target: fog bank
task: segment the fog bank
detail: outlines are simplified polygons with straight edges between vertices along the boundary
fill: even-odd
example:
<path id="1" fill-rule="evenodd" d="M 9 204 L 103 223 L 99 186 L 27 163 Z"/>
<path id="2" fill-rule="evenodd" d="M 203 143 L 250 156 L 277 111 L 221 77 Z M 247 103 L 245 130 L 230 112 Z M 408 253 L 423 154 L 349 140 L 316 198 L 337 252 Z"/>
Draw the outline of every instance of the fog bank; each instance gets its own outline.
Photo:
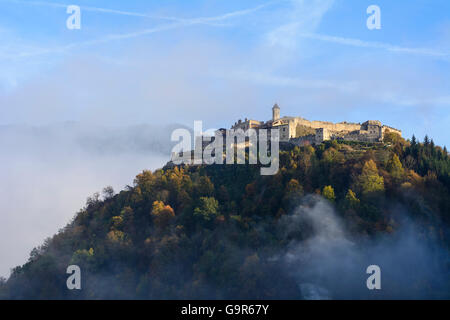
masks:
<path id="1" fill-rule="evenodd" d="M 144 169 L 154 169 L 162 167 L 169 159 L 171 150 L 170 133 L 176 126 L 158 127 L 146 125 L 123 127 L 104 127 L 74 123 L 64 123 L 40 127 L 22 126 L 0 126 L 0 276 L 9 277 L 10 268 L 25 263 L 32 248 L 41 244 L 45 238 L 54 234 L 68 223 L 78 210 L 84 206 L 87 197 L 109 185 L 113 186 L 116 192 L 133 183 L 134 176 Z"/>

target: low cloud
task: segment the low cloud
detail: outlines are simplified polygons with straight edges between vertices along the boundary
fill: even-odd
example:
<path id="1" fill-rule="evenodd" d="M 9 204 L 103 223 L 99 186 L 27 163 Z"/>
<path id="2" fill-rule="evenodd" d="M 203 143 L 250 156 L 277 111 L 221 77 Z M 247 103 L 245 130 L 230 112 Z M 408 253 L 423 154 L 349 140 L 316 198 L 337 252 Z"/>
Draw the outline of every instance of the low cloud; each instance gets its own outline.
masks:
<path id="1" fill-rule="evenodd" d="M 325 200 L 317 196 L 307 196 L 293 214 L 284 217 L 280 223 L 280 231 L 288 238 L 300 233 L 305 239 L 292 241 L 285 253 L 276 258 L 296 282 L 304 299 L 312 299 L 440 299 L 449 297 L 449 275 L 447 266 L 448 254 L 433 240 L 426 240 L 418 227 L 404 216 L 400 228 L 392 234 L 380 235 L 375 238 L 356 238 L 347 231 L 344 221 L 339 218 L 331 205 Z M 371 265 L 378 265 L 381 269 L 381 290 L 367 290 L 366 281 L 370 275 L 366 274 L 366 268 Z M 398 207 L 396 210 L 399 217 L 404 215 Z"/>
<path id="2" fill-rule="evenodd" d="M 164 127 L 146 125 L 125 127 L 90 126 L 72 123 L 37 127 L 33 126 L 0 126 L 0 220 L 0 276 L 9 276 L 10 268 L 25 263 L 32 248 L 42 244 L 44 239 L 54 234 L 71 220 L 77 211 L 83 207 L 87 197 L 109 185 L 119 192 L 127 185 L 132 185 L 135 175 L 145 169 L 156 169 L 162 167 L 170 158 L 171 143 L 170 136 L 172 129 L 179 126 L 175 125 Z"/>

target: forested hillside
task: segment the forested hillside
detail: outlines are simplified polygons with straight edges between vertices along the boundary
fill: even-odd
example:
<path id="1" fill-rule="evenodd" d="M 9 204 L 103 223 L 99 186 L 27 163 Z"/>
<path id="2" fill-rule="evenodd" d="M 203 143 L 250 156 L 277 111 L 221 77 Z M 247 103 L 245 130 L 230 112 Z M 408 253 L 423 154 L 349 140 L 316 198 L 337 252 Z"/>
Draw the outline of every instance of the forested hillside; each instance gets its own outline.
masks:
<path id="1" fill-rule="evenodd" d="M 450 298 L 449 256 L 450 238 L 450 158 L 446 149 L 438 148 L 427 136 L 423 142 L 405 140 L 391 133 L 383 143 L 376 144 L 327 142 L 318 146 L 284 148 L 280 153 L 280 170 L 275 176 L 261 176 L 258 167 L 253 165 L 225 165 L 168 167 L 154 172 L 145 171 L 137 175 L 133 185 L 117 194 L 107 187 L 102 194 L 89 197 L 85 207 L 77 213 L 72 222 L 31 252 L 28 263 L 14 269 L 10 279 L 0 284 L 0 297 L 8 299 L 119 299 L 193 299 L 247 299 L 382 298 Z M 369 291 L 366 286 L 366 267 L 371 264 L 381 265 L 383 286 L 381 291 Z M 82 289 L 70 291 L 66 286 L 66 267 L 75 264 L 82 269 Z"/>

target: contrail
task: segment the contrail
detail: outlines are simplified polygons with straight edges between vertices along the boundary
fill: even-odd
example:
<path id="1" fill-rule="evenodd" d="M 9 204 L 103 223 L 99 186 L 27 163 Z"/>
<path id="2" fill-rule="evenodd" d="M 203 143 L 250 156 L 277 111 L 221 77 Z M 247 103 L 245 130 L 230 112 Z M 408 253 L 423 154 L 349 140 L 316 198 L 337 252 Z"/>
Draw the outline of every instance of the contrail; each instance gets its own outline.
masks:
<path id="1" fill-rule="evenodd" d="M 299 35 L 300 37 L 305 38 L 329 42 L 343 45 L 347 45 L 355 47 L 365 48 L 369 48 L 382 49 L 392 52 L 404 53 L 409 54 L 440 58 L 446 59 L 450 58 L 450 53 L 427 48 L 413 48 L 403 47 L 386 43 L 365 41 L 359 39 L 339 37 L 319 34 L 311 33 L 304 33 Z"/>
<path id="2" fill-rule="evenodd" d="M 241 10 L 223 14 L 218 16 L 193 18 L 189 19 L 170 18 L 164 17 L 176 22 L 156 26 L 152 28 L 130 33 L 120 34 L 111 34 L 102 38 L 69 44 L 67 45 L 45 49 L 41 49 L 29 52 L 24 52 L 12 55 L 3 55 L 3 58 L 20 58 L 55 53 L 63 53 L 71 49 L 98 44 L 105 43 L 117 40 L 134 38 L 150 34 L 168 30 L 200 24 L 210 24 L 214 22 L 222 21 L 236 17 L 247 15 L 275 3 L 276 2 L 270 2 L 253 8 Z M 65 5 L 61 4 L 42 2 L 26 2 L 18 0 L 5 0 L 12 2 L 43 5 L 49 5 L 59 7 L 65 7 Z M 102 10 L 105 12 L 110 12 L 109 9 L 91 8 L 93 10 Z M 114 13 L 123 12 L 121 11 L 112 10 Z M 126 14 L 131 14 L 133 13 L 125 12 Z M 145 15 L 145 17 L 151 17 L 146 15 Z"/>
<path id="3" fill-rule="evenodd" d="M 171 16 L 167 16 L 153 15 L 144 13 L 134 12 L 119 10 L 104 8 L 85 6 L 80 6 L 80 10 L 102 13 L 107 13 L 121 15 L 138 17 L 154 19 L 166 20 L 180 22 L 188 22 L 193 19 L 185 19 Z M 252 13 L 259 10 L 269 6 L 275 3 L 275 1 L 260 5 L 256 7 L 239 11 L 234 12 L 215 17 L 207 17 L 194 19 L 194 20 L 201 19 L 203 24 L 211 24 L 208 22 L 219 21 L 227 19 Z M 69 6 L 68 4 L 56 3 L 41 1 L 33 1 L 11 0 L 2 0 L 0 1 L 21 4 L 39 6 L 43 6 L 59 8 L 66 8 Z"/>

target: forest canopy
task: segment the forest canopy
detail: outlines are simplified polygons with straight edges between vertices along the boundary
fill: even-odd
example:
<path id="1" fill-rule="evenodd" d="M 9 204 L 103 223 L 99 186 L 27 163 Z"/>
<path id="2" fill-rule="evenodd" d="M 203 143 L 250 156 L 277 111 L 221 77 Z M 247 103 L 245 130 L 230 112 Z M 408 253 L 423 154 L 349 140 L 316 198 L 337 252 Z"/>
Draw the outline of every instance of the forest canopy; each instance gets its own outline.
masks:
<path id="1" fill-rule="evenodd" d="M 304 287 L 296 281 L 307 274 L 309 266 L 299 263 L 296 273 L 286 272 L 284 256 L 294 245 L 300 248 L 320 233 L 315 228 L 316 219 L 324 212 L 335 221 L 342 221 L 345 238 L 370 242 L 400 232 L 405 217 L 415 225 L 415 236 L 440 248 L 448 257 L 450 212 L 450 158 L 446 149 L 436 146 L 427 136 L 422 143 L 415 139 L 405 140 L 394 134 L 387 134 L 384 143 L 327 142 L 317 146 L 289 147 L 280 151 L 280 170 L 275 176 L 261 176 L 256 165 L 169 166 L 153 172 L 144 171 L 137 175 L 133 185 L 117 194 L 110 187 L 88 198 L 86 205 L 75 216 L 72 222 L 31 252 L 28 262 L 13 269 L 10 279 L 0 279 L 0 298 L 11 299 L 184 299 L 203 298 L 256 299 L 307 298 Z M 425 277 L 424 281 L 411 284 L 417 292 L 428 297 L 448 298 L 449 278 L 437 286 Z M 71 291 L 66 288 L 66 267 L 76 263 L 83 271 L 83 290 Z M 354 298 L 349 292 L 330 291 L 332 298 Z M 405 290 L 396 288 L 392 297 L 405 297 Z M 303 219 L 315 210 L 319 212 L 308 223 Z M 328 239 L 333 233 L 327 231 Z"/>

